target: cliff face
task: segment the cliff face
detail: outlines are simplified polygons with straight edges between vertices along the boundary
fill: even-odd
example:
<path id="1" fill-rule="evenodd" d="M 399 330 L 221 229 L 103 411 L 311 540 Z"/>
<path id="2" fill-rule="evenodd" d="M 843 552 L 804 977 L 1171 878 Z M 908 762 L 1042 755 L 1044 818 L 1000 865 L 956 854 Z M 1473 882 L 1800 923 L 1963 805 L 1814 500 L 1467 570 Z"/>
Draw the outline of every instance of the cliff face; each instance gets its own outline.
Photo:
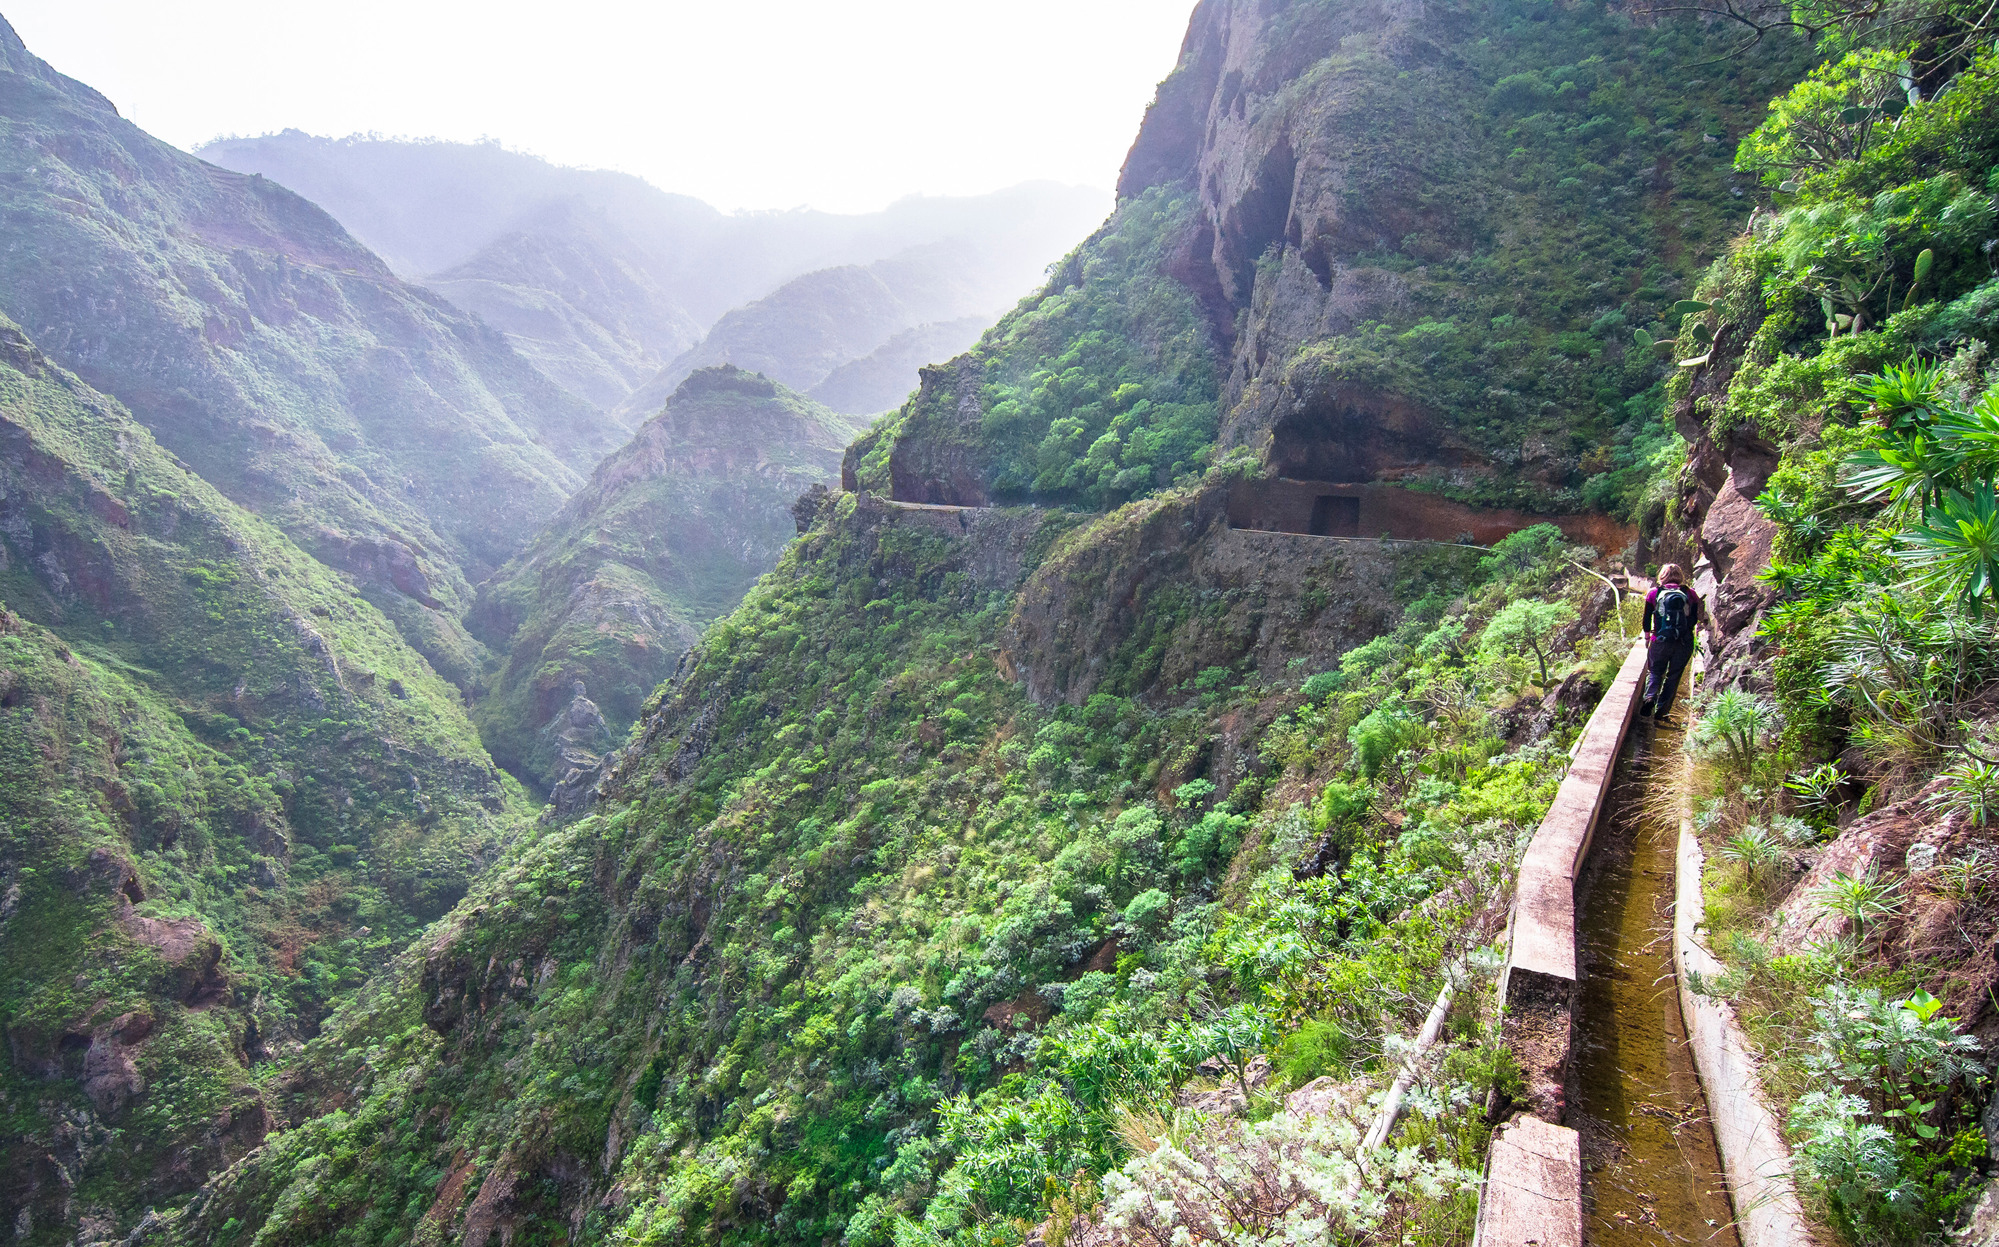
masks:
<path id="1" fill-rule="evenodd" d="M 1802 70 L 1801 45 L 1699 70 L 1689 83 L 1670 62 L 1700 46 L 1697 33 L 1580 5 L 1461 9 L 1394 3 L 1330 7 L 1210 3 L 1198 10 L 1186 55 L 1149 115 L 1119 184 L 1122 197 L 1174 180 L 1197 187 L 1200 209 L 1183 270 L 1230 350 L 1223 445 L 1254 446 L 1278 475 L 1319 480 L 1415 480 L 1483 502 L 1511 497 L 1544 510 L 1603 509 L 1601 453 L 1661 375 L 1656 360 L 1629 347 L 1631 328 L 1655 323 L 1721 245 L 1750 183 L 1730 167 L 1736 140 L 1760 119 L 1767 96 Z"/>
<path id="2" fill-rule="evenodd" d="M 142 133 L 94 92 L 53 72 L 0 26 L 0 206 L 15 244 L 0 252 L 0 305 L 59 362 L 122 402 L 173 451 L 237 502 L 271 519 L 313 554 L 376 585 L 418 634 L 452 631 L 417 608 L 434 602 L 463 609 L 472 582 L 505 561 L 615 443 L 615 431 L 584 403 L 550 383 L 494 333 L 427 292 L 403 283 L 322 211 L 269 181 L 209 166 Z"/>
<path id="3" fill-rule="evenodd" d="M 831 484 L 853 423 L 762 376 L 726 365 L 693 373 L 623 449 L 608 457 L 538 538 L 484 586 L 468 624 L 507 661 L 477 711 L 487 742 L 503 763 L 547 786 L 574 768 L 594 768 L 598 756 L 621 741 L 644 701 L 710 621 L 734 608 L 757 578 L 773 565 L 796 531 L 790 504 L 811 486 Z"/>
<path id="4" fill-rule="evenodd" d="M 353 586 L 188 471 L 118 404 L 56 365 L 0 318 L 0 828 L 0 1014 L 10 1054 L 0 1073 L 0 1214 L 28 1242 L 68 1239 L 79 1225 L 130 1225 L 147 1205 L 174 1200 L 261 1141 L 276 1108 L 252 1071 L 295 1054 L 338 1000 L 456 900 L 529 818 L 518 788 L 492 767 L 456 695 Z"/>
<path id="5" fill-rule="evenodd" d="M 1687 72 L 1678 67 L 1705 59 L 1713 34 L 1585 5 L 1285 4 L 1209 0 L 1197 8 L 1179 66 L 1162 85 L 1121 176 L 1119 217 L 1056 276 L 1039 310 L 1045 318 L 1073 288 L 1084 300 L 1123 236 L 1164 202 L 1179 205 L 1147 264 L 1196 304 L 1212 357 L 1217 449 L 1249 448 L 1269 475 L 1335 482 L 1402 481 L 1472 502 L 1542 511 L 1626 510 L 1634 455 L 1655 449 L 1659 359 L 1630 345 L 1632 328 L 1658 325 L 1744 211 L 1744 181 L 1730 169 L 1735 142 L 1760 117 L 1765 100 L 1800 71 L 1805 48 L 1789 43 Z M 898 455 L 916 464 L 945 444 L 961 445 L 994 496 L 1091 497 L 1061 473 L 1018 471 L 1066 438 L 1069 456 L 1166 468 L 1132 452 L 1132 431 L 1157 428 L 1156 418 L 1129 418 L 1115 406 L 1015 417 L 1003 378 L 1005 326 L 973 354 L 989 367 L 979 393 L 917 398 Z M 1160 471 L 1096 494 L 1105 502 L 1143 494 L 1172 478 Z M 1074 434 L 1055 426 L 1064 414 L 1081 419 Z"/>

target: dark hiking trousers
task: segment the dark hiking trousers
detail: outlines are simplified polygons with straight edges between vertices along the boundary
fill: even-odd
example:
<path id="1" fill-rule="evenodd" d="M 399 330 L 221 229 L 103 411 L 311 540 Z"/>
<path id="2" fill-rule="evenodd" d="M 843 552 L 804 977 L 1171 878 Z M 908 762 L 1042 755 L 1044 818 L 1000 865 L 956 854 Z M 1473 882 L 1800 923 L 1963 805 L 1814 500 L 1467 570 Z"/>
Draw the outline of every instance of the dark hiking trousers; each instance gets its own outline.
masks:
<path id="1" fill-rule="evenodd" d="M 1653 640 L 1649 649 L 1643 704 L 1654 717 L 1664 718 L 1669 713 L 1683 673 L 1694 652 L 1694 641 L 1690 638 L 1682 641 Z"/>

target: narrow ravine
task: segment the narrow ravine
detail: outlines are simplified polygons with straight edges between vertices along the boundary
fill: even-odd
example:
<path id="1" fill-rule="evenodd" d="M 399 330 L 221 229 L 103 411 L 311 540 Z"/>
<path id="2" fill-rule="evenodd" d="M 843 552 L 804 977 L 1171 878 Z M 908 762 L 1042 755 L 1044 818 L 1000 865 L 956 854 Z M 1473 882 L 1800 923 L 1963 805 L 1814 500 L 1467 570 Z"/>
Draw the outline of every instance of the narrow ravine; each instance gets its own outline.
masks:
<path id="1" fill-rule="evenodd" d="M 1677 997 L 1671 945 L 1678 825 L 1666 801 L 1652 799 L 1655 756 L 1663 767 L 1678 750 L 1679 728 L 1659 729 L 1640 719 L 1625 741 L 1578 895 L 1578 937 L 1581 986 L 1570 1079 L 1568 1123 L 1581 1133 L 1586 1242 L 1596 1247 L 1622 1247 L 1669 1242 L 1738 1247 L 1722 1168 Z"/>

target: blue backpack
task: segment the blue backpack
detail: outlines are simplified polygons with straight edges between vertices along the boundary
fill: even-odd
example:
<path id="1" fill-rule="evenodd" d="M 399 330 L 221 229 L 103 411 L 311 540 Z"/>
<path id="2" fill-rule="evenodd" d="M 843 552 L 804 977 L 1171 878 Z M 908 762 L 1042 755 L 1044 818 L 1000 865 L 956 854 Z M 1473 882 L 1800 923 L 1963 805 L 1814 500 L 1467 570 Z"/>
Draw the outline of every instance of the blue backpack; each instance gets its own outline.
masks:
<path id="1" fill-rule="evenodd" d="M 1683 641 L 1692 638 L 1694 625 L 1694 608 L 1692 596 L 1683 586 L 1676 584 L 1663 585 L 1655 602 L 1654 635 L 1661 640 L 1671 642 Z"/>

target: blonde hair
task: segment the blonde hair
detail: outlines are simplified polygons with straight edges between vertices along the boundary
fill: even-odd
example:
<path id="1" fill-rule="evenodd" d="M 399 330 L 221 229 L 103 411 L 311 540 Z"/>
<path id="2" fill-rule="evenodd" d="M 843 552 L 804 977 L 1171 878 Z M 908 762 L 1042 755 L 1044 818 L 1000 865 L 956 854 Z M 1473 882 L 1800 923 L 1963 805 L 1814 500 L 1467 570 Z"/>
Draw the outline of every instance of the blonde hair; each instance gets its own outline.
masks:
<path id="1" fill-rule="evenodd" d="M 1669 583 L 1684 583 L 1684 572 L 1678 563 L 1666 563 L 1659 570 L 1657 581 L 1662 584 Z"/>

